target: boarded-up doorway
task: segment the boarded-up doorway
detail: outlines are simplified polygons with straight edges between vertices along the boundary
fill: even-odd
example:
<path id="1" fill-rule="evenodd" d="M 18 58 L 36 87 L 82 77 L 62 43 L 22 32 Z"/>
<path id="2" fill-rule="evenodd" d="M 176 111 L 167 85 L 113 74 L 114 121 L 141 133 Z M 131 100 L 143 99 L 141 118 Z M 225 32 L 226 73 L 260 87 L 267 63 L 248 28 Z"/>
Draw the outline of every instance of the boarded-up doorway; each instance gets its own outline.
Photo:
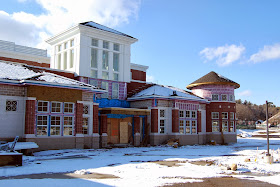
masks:
<path id="1" fill-rule="evenodd" d="M 123 144 L 127 144 L 129 140 L 128 129 L 128 122 L 120 122 L 120 143 Z"/>

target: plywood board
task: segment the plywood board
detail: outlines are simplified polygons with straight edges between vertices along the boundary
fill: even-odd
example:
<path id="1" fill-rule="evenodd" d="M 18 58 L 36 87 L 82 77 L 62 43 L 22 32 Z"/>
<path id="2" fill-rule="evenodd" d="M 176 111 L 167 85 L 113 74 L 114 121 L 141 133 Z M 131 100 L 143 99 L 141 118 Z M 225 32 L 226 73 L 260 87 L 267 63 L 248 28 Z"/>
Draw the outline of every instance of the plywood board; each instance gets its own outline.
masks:
<path id="1" fill-rule="evenodd" d="M 128 143 L 129 138 L 128 133 L 128 122 L 120 122 L 120 142 L 121 144 L 125 144 Z"/>

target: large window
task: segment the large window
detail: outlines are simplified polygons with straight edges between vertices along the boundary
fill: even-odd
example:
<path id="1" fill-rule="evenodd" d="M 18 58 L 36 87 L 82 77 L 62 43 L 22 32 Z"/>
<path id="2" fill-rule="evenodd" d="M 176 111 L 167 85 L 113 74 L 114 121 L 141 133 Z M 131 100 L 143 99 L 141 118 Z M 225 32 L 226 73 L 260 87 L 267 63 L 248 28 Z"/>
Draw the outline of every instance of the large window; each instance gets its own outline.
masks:
<path id="1" fill-rule="evenodd" d="M 186 113 L 186 118 L 190 118 L 190 115 L 191 111 L 187 110 Z"/>
<path id="2" fill-rule="evenodd" d="M 97 67 L 98 61 L 97 63 L 98 59 L 98 50 L 93 48 L 91 48 L 91 67 L 93 68 L 97 68 Z"/>
<path id="3" fill-rule="evenodd" d="M 222 119 L 228 119 L 228 112 L 222 112 Z"/>
<path id="4" fill-rule="evenodd" d="M 102 81 L 101 88 L 107 91 L 109 90 L 109 86 L 108 82 Z M 108 98 L 108 92 L 103 94 L 100 96 L 103 98 Z"/>
<path id="5" fill-rule="evenodd" d="M 118 99 L 119 97 L 119 84 L 117 83 L 112 83 L 112 99 Z"/>
<path id="6" fill-rule="evenodd" d="M 37 105 L 36 130 L 36 134 L 39 136 L 48 136 L 73 135 L 74 125 L 74 103 L 66 102 L 65 103 L 61 102 L 37 101 Z"/>
<path id="7" fill-rule="evenodd" d="M 228 121 L 222 121 L 222 128 L 223 132 L 228 132 Z"/>
<path id="8" fill-rule="evenodd" d="M 184 134 L 185 132 L 184 122 L 186 121 L 182 120 L 179 120 L 179 132 L 180 134 Z"/>
<path id="9" fill-rule="evenodd" d="M 227 96 L 228 95 L 222 94 L 222 101 L 228 101 Z"/>
<path id="10" fill-rule="evenodd" d="M 120 45 L 115 43 L 114 42 L 113 49 L 115 51 L 119 51 L 120 49 Z"/>
<path id="11" fill-rule="evenodd" d="M 180 134 L 193 134 L 197 133 L 197 111 L 193 110 L 179 110 L 179 130 Z"/>
<path id="12" fill-rule="evenodd" d="M 230 132 L 235 132 L 234 123 L 234 121 L 230 121 Z"/>
<path id="13" fill-rule="evenodd" d="M 192 121 L 192 134 L 196 134 L 197 132 L 197 121 Z"/>
<path id="14" fill-rule="evenodd" d="M 192 117 L 193 119 L 197 118 L 197 114 L 196 111 L 192 111 Z"/>
<path id="15" fill-rule="evenodd" d="M 102 60 L 102 69 L 104 70 L 108 70 L 109 69 L 108 56 L 108 51 L 103 51 Z"/>
<path id="16" fill-rule="evenodd" d="M 219 122 L 217 121 L 212 121 L 212 132 L 219 132 Z"/>
<path id="17" fill-rule="evenodd" d="M 117 53 L 113 53 L 113 71 L 117 71 L 118 73 L 119 69 L 119 54 Z"/>
<path id="18" fill-rule="evenodd" d="M 109 42 L 107 41 L 103 41 L 103 48 L 108 49 L 109 49 Z"/>
<path id="19" fill-rule="evenodd" d="M 73 68 L 74 66 L 74 54 L 75 56 L 74 47 L 74 39 L 70 39 L 72 40 L 65 41 L 65 42 L 61 44 L 56 47 L 57 51 L 56 66 L 59 69 L 65 70 L 66 69 Z"/>
<path id="20" fill-rule="evenodd" d="M 96 39 L 92 39 L 92 41 L 91 45 L 97 47 L 98 47 L 98 40 Z"/>
<path id="21" fill-rule="evenodd" d="M 190 128 L 191 130 L 190 125 L 190 121 L 186 121 L 186 134 L 190 134 L 191 132 L 191 131 Z"/>

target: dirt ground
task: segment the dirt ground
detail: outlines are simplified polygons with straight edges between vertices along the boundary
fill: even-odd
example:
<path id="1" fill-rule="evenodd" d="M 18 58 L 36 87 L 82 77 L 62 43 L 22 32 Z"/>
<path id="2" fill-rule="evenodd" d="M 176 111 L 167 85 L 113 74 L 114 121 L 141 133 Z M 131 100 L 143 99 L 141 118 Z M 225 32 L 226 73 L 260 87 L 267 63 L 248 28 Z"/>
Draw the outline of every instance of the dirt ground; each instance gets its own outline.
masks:
<path id="1" fill-rule="evenodd" d="M 202 179 L 203 181 L 204 182 L 185 183 L 180 183 L 168 185 L 164 186 L 166 187 L 208 187 L 250 187 L 275 187 L 278 185 L 274 185 L 272 184 L 259 181 L 253 180 L 240 179 L 232 177 L 228 177 L 224 178 L 210 178 Z"/>

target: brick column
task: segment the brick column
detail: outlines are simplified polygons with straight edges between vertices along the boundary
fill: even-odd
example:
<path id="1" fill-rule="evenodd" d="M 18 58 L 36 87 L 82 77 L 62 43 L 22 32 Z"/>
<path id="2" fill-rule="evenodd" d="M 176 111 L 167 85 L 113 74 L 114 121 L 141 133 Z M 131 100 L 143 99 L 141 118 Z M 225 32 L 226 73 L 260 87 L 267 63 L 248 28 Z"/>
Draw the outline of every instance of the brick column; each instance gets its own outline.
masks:
<path id="1" fill-rule="evenodd" d="M 151 132 L 154 133 L 158 133 L 158 109 L 151 109 Z"/>
<path id="2" fill-rule="evenodd" d="M 97 105 L 93 105 L 93 133 L 96 134 L 94 133 L 99 133 L 99 129 L 98 118 L 98 112 L 99 106 Z"/>
<path id="3" fill-rule="evenodd" d="M 179 110 L 177 109 L 173 109 L 172 112 L 172 132 L 175 133 L 179 133 Z"/>
<path id="4" fill-rule="evenodd" d="M 107 145 L 107 116 L 105 115 L 101 115 L 101 125 L 100 123 L 101 127 L 101 132 L 100 132 L 102 137 L 101 144 L 102 147 L 106 147 Z"/>
<path id="5" fill-rule="evenodd" d="M 36 119 L 36 100 L 26 100 L 26 104 L 25 119 L 25 134 L 35 134 L 36 122 L 35 117 Z"/>
<path id="6" fill-rule="evenodd" d="M 82 130 L 83 114 L 83 104 L 81 103 L 76 103 L 76 112 L 75 116 L 76 120 L 74 121 L 76 121 L 75 126 L 75 130 L 76 134 L 82 134 Z"/>
<path id="7" fill-rule="evenodd" d="M 76 103 L 75 120 L 76 118 L 75 123 L 75 133 L 76 139 L 75 137 L 76 141 L 76 149 L 83 149 L 84 147 L 84 136 L 82 131 L 83 119 L 83 103 L 78 103 L 78 102 Z"/>
<path id="8" fill-rule="evenodd" d="M 99 139 L 100 135 L 99 134 L 99 121 L 98 112 L 99 106 L 95 104 L 93 104 L 93 117 L 92 115 L 93 122 L 92 126 L 93 130 L 92 143 L 92 148 L 100 148 L 100 144 Z"/>
<path id="9" fill-rule="evenodd" d="M 140 117 L 136 116 L 134 116 L 134 146 L 139 146 L 140 144 Z"/>

